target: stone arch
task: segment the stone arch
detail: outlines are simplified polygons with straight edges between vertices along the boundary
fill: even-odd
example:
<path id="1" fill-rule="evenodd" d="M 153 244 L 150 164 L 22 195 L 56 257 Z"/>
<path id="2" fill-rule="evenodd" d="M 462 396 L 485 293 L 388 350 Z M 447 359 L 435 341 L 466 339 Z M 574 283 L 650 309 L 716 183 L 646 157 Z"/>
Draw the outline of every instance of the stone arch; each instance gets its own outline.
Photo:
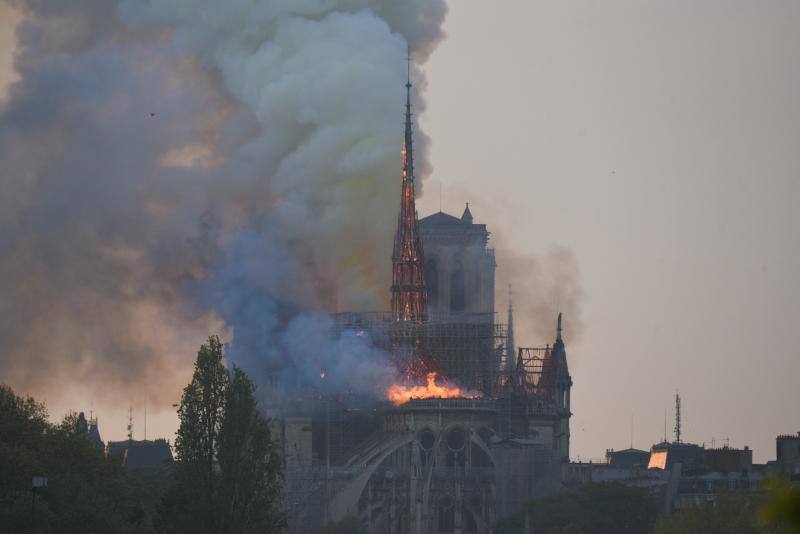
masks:
<path id="1" fill-rule="evenodd" d="M 473 428 L 470 434 L 470 442 L 473 444 L 478 446 L 488 457 L 490 459 L 492 468 L 496 468 L 498 461 L 495 455 L 492 450 L 488 447 L 488 443 L 485 443 L 483 438 L 480 435 L 480 428 L 476 432 Z"/>
<path id="2" fill-rule="evenodd" d="M 356 515 L 358 510 L 358 502 L 370 478 L 387 457 L 402 447 L 411 443 L 417 434 L 408 432 L 388 439 L 382 446 L 379 451 L 368 458 L 363 471 L 344 486 L 331 501 L 330 511 L 332 520 L 339 520 L 350 515 Z"/>

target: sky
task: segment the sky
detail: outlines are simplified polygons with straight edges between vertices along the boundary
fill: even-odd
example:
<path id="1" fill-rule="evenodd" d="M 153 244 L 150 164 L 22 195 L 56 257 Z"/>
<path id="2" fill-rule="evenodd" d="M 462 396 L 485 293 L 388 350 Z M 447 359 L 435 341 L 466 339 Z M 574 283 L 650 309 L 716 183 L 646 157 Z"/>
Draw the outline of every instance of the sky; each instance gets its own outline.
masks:
<path id="1" fill-rule="evenodd" d="M 423 213 L 439 210 L 441 186 L 443 210 L 459 214 L 467 200 L 476 222 L 486 223 L 495 237 L 534 257 L 554 246 L 569 248 L 576 257 L 583 294 L 580 339 L 570 340 L 570 317 L 565 317 L 565 334 L 572 378 L 572 457 L 601 458 L 607 448 L 628 448 L 633 417 L 633 446 L 646 449 L 664 436 L 664 413 L 672 436 L 675 391 L 682 397 L 682 438 L 691 442 L 753 448 L 757 462 L 775 458 L 775 435 L 800 431 L 800 329 L 796 328 L 800 310 L 800 211 L 796 208 L 800 193 L 800 33 L 800 3 L 789 1 L 752 2 L 740 1 L 485 2 L 461 0 L 452 3 L 444 27 L 447 37 L 426 66 L 428 108 L 420 120 L 432 142 L 433 173 L 420 207 Z M 516 321 L 518 344 L 540 345 L 549 339 L 532 339 Z M 498 278 L 503 277 L 503 257 L 498 258 Z"/>
<path id="2" fill-rule="evenodd" d="M 446 36 L 422 66 L 420 126 L 430 168 L 419 204 L 421 216 L 438 210 L 460 214 L 467 201 L 476 222 L 487 224 L 498 250 L 498 311 L 504 312 L 506 283 L 514 284 L 515 307 L 524 311 L 515 318 L 517 344 L 536 347 L 552 341 L 541 313 L 524 313 L 526 302 L 546 302 L 548 311 L 567 307 L 565 337 L 572 376 L 572 457 L 600 459 L 607 448 L 645 448 L 662 439 L 666 417 L 671 436 L 675 391 L 683 400 L 683 440 L 720 446 L 727 438 L 732 446 L 751 446 L 757 462 L 774 458 L 775 435 L 800 431 L 800 217 L 795 205 L 800 196 L 800 4 L 781 0 L 761 4 L 739 0 L 681 2 L 623 1 L 602 2 L 450 0 L 443 28 Z M 14 17 L 0 1 L 0 87 L 16 78 L 12 62 Z M 530 273 L 570 271 L 567 303 L 563 293 L 541 285 Z M 174 431 L 174 415 L 150 406 L 149 437 Z M 120 439 L 124 434 L 124 409 L 107 412 L 104 438 Z M 167 392 L 159 398 L 163 406 L 179 392 Z M 92 400 L 73 395 L 87 410 Z M 559 275 L 550 276 L 544 285 L 559 283 Z"/>

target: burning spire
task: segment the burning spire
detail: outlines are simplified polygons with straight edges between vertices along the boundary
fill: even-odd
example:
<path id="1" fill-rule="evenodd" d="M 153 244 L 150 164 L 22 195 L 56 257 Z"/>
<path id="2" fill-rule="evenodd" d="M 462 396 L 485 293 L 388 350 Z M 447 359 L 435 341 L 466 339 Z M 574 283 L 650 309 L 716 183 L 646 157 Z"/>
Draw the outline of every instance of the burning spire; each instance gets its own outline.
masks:
<path id="1" fill-rule="evenodd" d="M 405 116 L 405 132 L 402 153 L 403 157 L 401 202 L 392 258 L 393 274 L 391 290 L 392 294 L 391 302 L 394 321 L 425 321 L 427 317 L 427 290 L 424 275 L 424 258 L 422 244 L 418 229 L 417 215 L 415 205 L 415 184 L 413 160 L 413 146 L 410 95 L 411 88 L 410 77 L 410 52 L 408 59 L 407 98 Z"/>

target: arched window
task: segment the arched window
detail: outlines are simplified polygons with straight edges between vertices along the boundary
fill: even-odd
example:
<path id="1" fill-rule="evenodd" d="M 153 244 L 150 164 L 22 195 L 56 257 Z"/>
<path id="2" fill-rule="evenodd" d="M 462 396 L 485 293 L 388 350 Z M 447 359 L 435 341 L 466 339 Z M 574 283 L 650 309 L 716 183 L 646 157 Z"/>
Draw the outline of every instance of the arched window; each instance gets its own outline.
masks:
<path id="1" fill-rule="evenodd" d="M 428 291 L 428 301 L 431 308 L 435 310 L 437 306 L 438 302 L 439 289 L 438 284 L 438 272 L 436 258 L 431 258 L 426 261 L 424 268 L 425 274 L 425 279 Z"/>
<path id="2" fill-rule="evenodd" d="M 448 496 L 444 496 L 439 500 L 438 515 L 438 531 L 444 533 L 449 533 L 454 531 L 455 522 L 454 513 L 454 503 L 452 498 Z"/>
<path id="3" fill-rule="evenodd" d="M 461 261 L 457 260 L 454 265 L 454 269 L 450 276 L 450 312 L 463 312 L 465 309 L 465 277 L 463 267 Z"/>

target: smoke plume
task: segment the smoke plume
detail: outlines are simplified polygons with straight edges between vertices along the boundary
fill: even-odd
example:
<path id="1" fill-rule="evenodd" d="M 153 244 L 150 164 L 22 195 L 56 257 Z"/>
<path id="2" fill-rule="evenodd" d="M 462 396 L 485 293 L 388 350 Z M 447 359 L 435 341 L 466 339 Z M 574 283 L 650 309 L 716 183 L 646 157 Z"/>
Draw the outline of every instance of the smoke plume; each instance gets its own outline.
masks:
<path id="1" fill-rule="evenodd" d="M 389 255 L 398 199 L 405 59 L 409 45 L 416 62 L 423 62 L 443 37 L 441 27 L 446 10 L 442 0 L 314 0 L 269 2 L 198 0 L 76 0 L 69 3 L 15 0 L 24 17 L 17 31 L 16 68 L 18 76 L 0 110 L 0 318 L 0 377 L 14 387 L 33 394 L 84 391 L 100 402 L 126 404 L 132 391 L 145 389 L 155 405 L 171 403 L 187 378 L 197 349 L 209 333 L 220 333 L 229 344 L 229 355 L 257 379 L 265 373 L 288 373 L 298 380 L 326 369 L 329 387 L 371 388 L 387 378 L 381 355 L 370 348 L 369 341 L 354 335 L 331 339 L 328 313 L 336 309 L 384 309 L 390 272 Z M 417 133 L 418 175 L 428 173 L 427 138 Z M 417 69 L 412 73 L 417 89 L 425 86 Z"/>
<path id="2" fill-rule="evenodd" d="M 568 345 L 580 340 L 583 329 L 581 310 L 584 294 L 581 286 L 577 259 L 572 249 L 554 245 L 541 254 L 531 255 L 521 254 L 500 242 L 496 250 L 498 267 L 496 287 L 498 310 L 508 301 L 508 285 L 512 286 L 513 296 L 515 340 L 519 346 L 534 346 L 539 347 L 552 343 L 555 338 L 557 317 L 559 313 L 563 313 L 564 338 Z"/>

